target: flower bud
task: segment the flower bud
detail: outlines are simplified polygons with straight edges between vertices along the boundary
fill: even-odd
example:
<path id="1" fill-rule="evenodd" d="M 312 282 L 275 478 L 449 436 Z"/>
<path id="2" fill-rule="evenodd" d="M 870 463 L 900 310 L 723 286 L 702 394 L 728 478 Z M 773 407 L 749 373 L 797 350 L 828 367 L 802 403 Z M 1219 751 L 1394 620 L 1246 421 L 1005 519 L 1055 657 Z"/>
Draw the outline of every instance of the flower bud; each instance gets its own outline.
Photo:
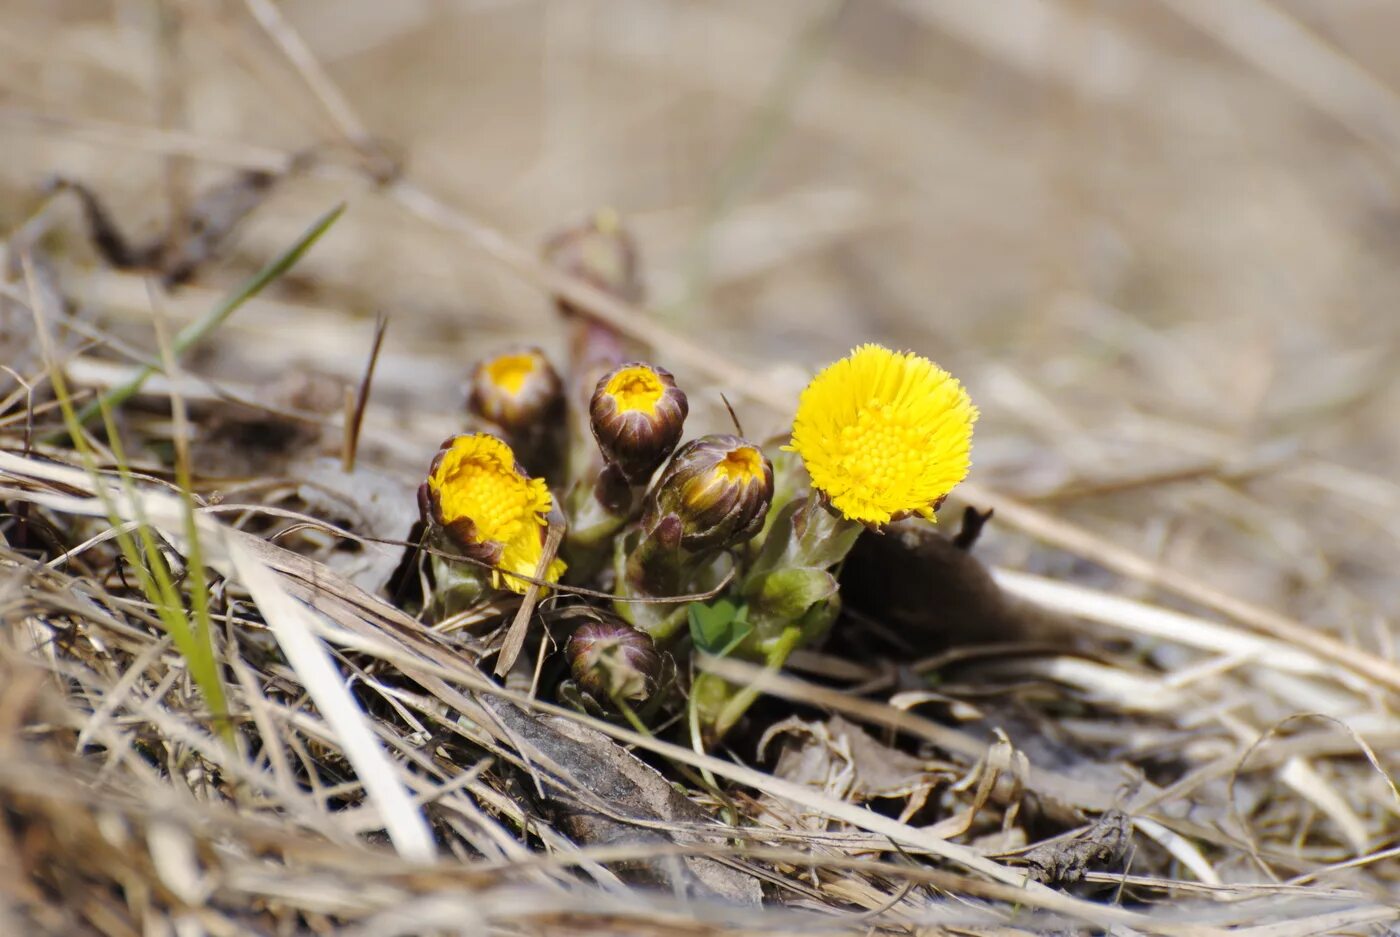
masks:
<path id="1" fill-rule="evenodd" d="M 587 222 L 563 231 L 551 238 L 544 247 L 544 258 L 549 264 L 598 288 L 629 302 L 636 302 L 642 297 L 635 244 L 621 223 L 617 213 L 609 208 L 597 211 Z M 565 301 L 560 306 L 567 312 L 577 312 Z"/>
<path id="2" fill-rule="evenodd" d="M 563 387 L 561 379 L 539 348 L 521 348 L 480 361 L 472 374 L 467 405 L 473 414 L 511 434 L 519 433 L 560 417 L 563 405 Z"/>
<path id="3" fill-rule="evenodd" d="M 680 519 L 682 548 L 694 552 L 723 549 L 748 541 L 761 530 L 773 496 L 773 468 L 758 447 L 734 435 L 710 435 L 688 442 L 676 454 L 648 498 L 641 526 L 649 532 L 661 528 L 671 516 Z"/>
<path id="4" fill-rule="evenodd" d="M 688 408 L 687 396 L 676 386 L 671 374 L 664 369 L 641 363 L 630 363 L 611 370 L 598 383 L 590 401 L 590 421 L 593 434 L 606 460 L 615 465 L 627 481 L 635 485 L 643 484 L 674 450 L 681 437 Z"/>
<path id="5" fill-rule="evenodd" d="M 587 623 L 578 628 L 568 642 L 565 652 L 574 679 L 580 688 L 599 699 L 645 700 L 654 691 L 661 665 L 661 658 L 649 636 L 620 622 L 600 622 Z"/>

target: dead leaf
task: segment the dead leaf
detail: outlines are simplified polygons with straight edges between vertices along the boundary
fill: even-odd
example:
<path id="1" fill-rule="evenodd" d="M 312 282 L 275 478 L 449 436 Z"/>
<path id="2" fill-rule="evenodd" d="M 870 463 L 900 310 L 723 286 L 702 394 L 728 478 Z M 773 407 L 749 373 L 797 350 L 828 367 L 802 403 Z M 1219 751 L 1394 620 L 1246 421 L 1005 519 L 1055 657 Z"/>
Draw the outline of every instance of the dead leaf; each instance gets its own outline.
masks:
<path id="1" fill-rule="evenodd" d="M 394 540 L 405 538 L 418 518 L 415 488 L 400 478 L 362 465 L 347 474 L 338 459 L 321 457 L 309 463 L 300 474 L 304 480 L 298 491 L 311 513 L 335 523 L 345 519 L 350 530 L 367 537 Z M 333 552 L 326 558 L 328 566 L 368 592 L 377 593 L 386 585 L 403 556 L 403 547 L 376 543 L 364 543 L 354 552 Z"/>
<path id="2" fill-rule="evenodd" d="M 771 727 L 760 742 L 760 758 L 769 742 L 780 735 L 793 739 L 783 748 L 774 771 L 775 776 L 816 787 L 837 798 L 858 802 L 879 798 L 907 799 L 904 814 L 911 815 L 921 807 L 934 787 L 952 777 L 952 770 L 940 763 L 918 758 L 883 744 L 856 725 L 834 715 L 825 722 L 810 722 L 793 717 Z"/>
<path id="3" fill-rule="evenodd" d="M 536 717 L 504 701 L 484 696 L 480 700 L 502 722 L 526 758 L 540 765 L 551 766 L 571 780 L 567 788 L 553 784 L 541 773 L 547 799 L 560 827 L 574 840 L 587 845 L 621 844 L 723 843 L 723 827 L 679 792 L 659 773 L 606 736 L 575 721 L 558 717 Z M 715 898 L 746 905 L 759 905 L 763 898 L 759 880 L 713 859 L 697 856 L 646 859 L 616 870 L 620 876 L 695 896 Z M 660 828 L 667 824 L 714 825 L 715 836 Z M 580 792 L 588 792 L 588 800 L 580 798 Z"/>

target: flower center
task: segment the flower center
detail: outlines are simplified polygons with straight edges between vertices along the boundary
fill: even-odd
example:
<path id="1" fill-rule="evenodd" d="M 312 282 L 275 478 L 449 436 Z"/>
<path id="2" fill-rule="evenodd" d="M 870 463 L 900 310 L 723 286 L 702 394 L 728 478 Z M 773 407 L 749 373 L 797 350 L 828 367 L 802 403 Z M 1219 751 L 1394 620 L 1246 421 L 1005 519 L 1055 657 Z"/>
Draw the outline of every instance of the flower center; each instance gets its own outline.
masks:
<path id="1" fill-rule="evenodd" d="M 649 368 L 639 366 L 620 370 L 609 381 L 605 390 L 615 401 L 619 412 L 643 411 L 649 414 L 654 411 L 657 403 L 665 393 L 665 387 L 658 375 Z"/>
<path id="2" fill-rule="evenodd" d="M 760 452 L 753 447 L 743 446 L 730 451 L 714 466 L 714 472 L 730 483 L 738 482 L 745 483 L 763 479 L 765 475 L 763 458 Z"/>
<path id="3" fill-rule="evenodd" d="M 527 484 L 513 475 L 503 474 L 494 466 L 478 462 L 463 462 L 440 482 L 441 503 L 444 516 L 450 520 L 467 517 L 474 523 L 478 540 L 508 542 L 520 533 L 524 519 L 532 513 L 533 505 Z"/>
<path id="4" fill-rule="evenodd" d="M 907 419 L 908 414 L 892 404 L 871 400 L 866 406 L 859 408 L 855 422 L 841 428 L 839 466 L 853 482 L 876 491 L 883 490 L 895 484 L 907 485 L 922 470 L 922 455 L 926 442 L 926 433 Z"/>
<path id="5" fill-rule="evenodd" d="M 520 353 L 503 355 L 490 362 L 486 369 L 492 384 L 500 388 L 512 396 L 519 394 L 526 381 L 537 370 L 537 361 L 533 355 Z"/>

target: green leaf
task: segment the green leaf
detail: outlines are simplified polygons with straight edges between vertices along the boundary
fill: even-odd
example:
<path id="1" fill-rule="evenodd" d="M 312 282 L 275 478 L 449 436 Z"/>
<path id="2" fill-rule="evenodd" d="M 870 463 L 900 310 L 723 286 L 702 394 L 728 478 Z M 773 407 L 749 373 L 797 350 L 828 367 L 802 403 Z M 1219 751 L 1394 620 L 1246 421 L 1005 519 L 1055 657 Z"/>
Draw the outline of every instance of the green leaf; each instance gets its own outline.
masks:
<path id="1" fill-rule="evenodd" d="M 833 566 L 843 561 L 865 528 L 860 524 L 842 517 L 828 508 L 812 503 L 813 494 L 784 505 L 772 522 L 759 555 L 751 568 L 751 578 L 765 576 L 772 571 L 794 566 L 824 568 Z"/>
<path id="2" fill-rule="evenodd" d="M 840 516 L 830 509 L 816 508 L 794 515 L 794 523 L 800 530 L 792 555 L 797 564 L 810 567 L 831 567 L 843 561 L 865 528 L 859 523 Z"/>
<path id="3" fill-rule="evenodd" d="M 688 607 L 688 615 L 692 640 L 697 649 L 712 656 L 723 657 L 731 653 L 754 629 L 748 618 L 748 605 L 737 604 L 727 599 L 721 599 L 711 604 L 691 603 Z"/>
<path id="4" fill-rule="evenodd" d="M 691 633 L 697 647 L 706 648 L 714 646 L 723 636 L 736 616 L 737 606 L 728 600 L 722 599 L 712 604 L 692 603 L 688 608 Z"/>

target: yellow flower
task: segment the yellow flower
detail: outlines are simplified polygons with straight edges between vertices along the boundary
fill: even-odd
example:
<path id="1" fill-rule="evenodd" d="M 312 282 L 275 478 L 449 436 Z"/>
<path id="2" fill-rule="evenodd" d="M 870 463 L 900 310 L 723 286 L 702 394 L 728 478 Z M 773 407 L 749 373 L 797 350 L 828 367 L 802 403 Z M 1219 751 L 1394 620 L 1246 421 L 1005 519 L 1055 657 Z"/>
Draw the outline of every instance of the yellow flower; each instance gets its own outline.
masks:
<path id="1" fill-rule="evenodd" d="M 811 381 L 800 397 L 789 450 L 799 453 L 815 485 L 845 517 L 875 526 L 915 513 L 930 519 L 942 499 L 969 473 L 971 432 L 978 414 L 959 381 L 930 361 L 911 353 L 899 353 L 868 343 L 823 370 Z"/>
<path id="2" fill-rule="evenodd" d="M 492 585 L 524 594 L 529 584 L 515 575 L 533 577 L 542 553 L 547 514 L 553 507 L 552 497 L 543 479 L 530 479 L 517 465 L 512 450 L 504 442 L 488 434 L 466 434 L 448 440 L 435 458 L 426 485 L 427 502 L 432 516 L 469 554 L 493 565 Z M 565 570 L 564 562 L 554 559 L 541 577 L 555 583 Z"/>
<path id="3" fill-rule="evenodd" d="M 501 355 L 483 364 L 491 383 L 499 387 L 507 393 L 513 395 L 519 394 L 527 379 L 541 368 L 538 354 L 530 352 L 516 352 Z"/>

